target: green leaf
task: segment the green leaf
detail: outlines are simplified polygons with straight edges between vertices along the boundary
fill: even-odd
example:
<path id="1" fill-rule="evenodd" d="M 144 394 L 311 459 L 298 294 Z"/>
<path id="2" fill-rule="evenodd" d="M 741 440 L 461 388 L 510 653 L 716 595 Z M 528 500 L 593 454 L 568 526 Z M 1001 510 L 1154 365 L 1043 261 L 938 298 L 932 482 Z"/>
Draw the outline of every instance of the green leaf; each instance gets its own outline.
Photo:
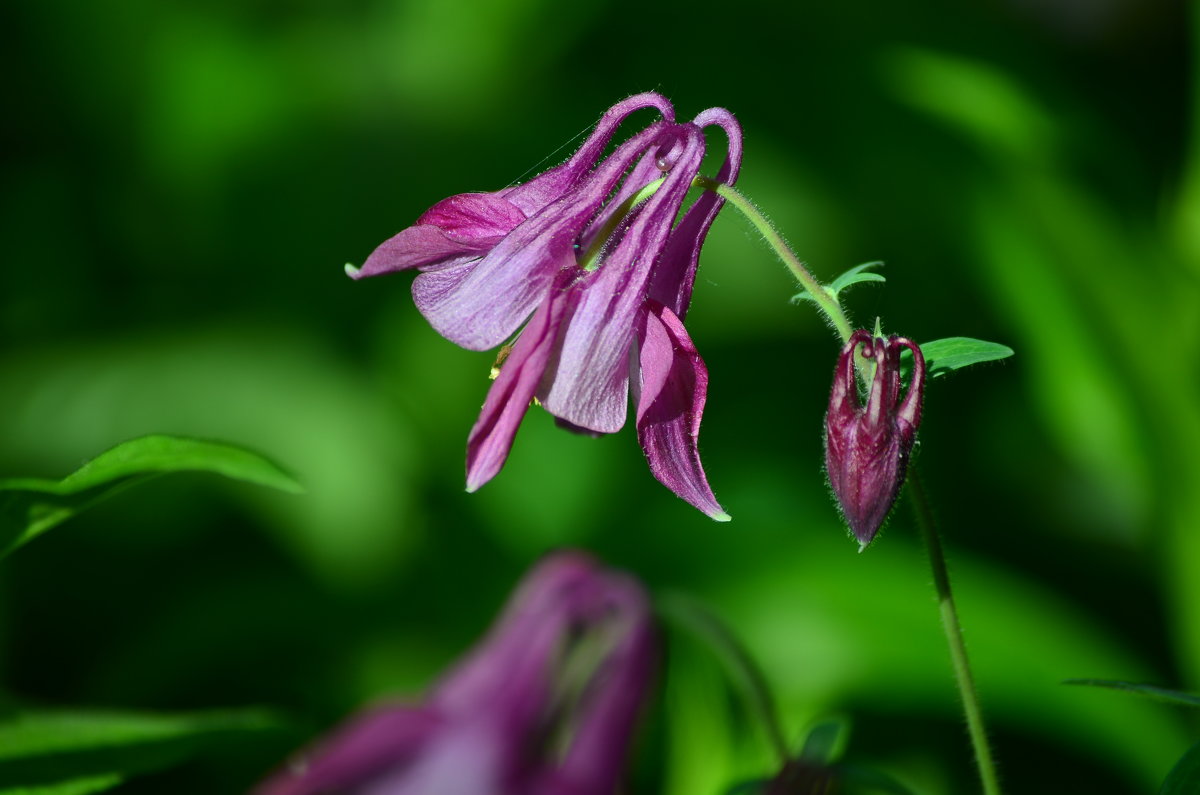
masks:
<path id="1" fill-rule="evenodd" d="M 1176 691 L 1152 685 L 1116 680 L 1092 679 L 1067 679 L 1062 684 L 1101 687 L 1134 693 L 1161 702 L 1200 708 L 1200 695 Z"/>
<path id="2" fill-rule="evenodd" d="M 171 767 L 220 746 L 241 747 L 256 737 L 268 737 L 275 742 L 288 727 L 273 715 L 262 710 L 229 710 L 196 713 L 172 714 L 109 712 L 40 711 L 19 713 L 0 721 L 0 795 L 69 795 L 103 791 L 131 776 Z"/>
<path id="3" fill-rule="evenodd" d="M 949 337 L 925 343 L 919 346 L 926 361 L 929 378 L 940 377 L 953 370 L 984 362 L 1000 360 L 1014 355 L 1014 351 L 1005 345 L 966 337 Z M 911 367 L 912 355 L 910 351 L 904 350 L 901 355 L 902 368 L 906 369 Z"/>
<path id="4" fill-rule="evenodd" d="M 913 795 L 913 791 L 887 774 L 877 769 L 858 765 L 841 765 L 836 766 L 838 780 L 844 788 L 845 795 Z"/>
<path id="5" fill-rule="evenodd" d="M 883 266 L 883 261 L 873 261 L 856 266 L 840 275 L 823 288 L 837 300 L 841 292 L 852 285 L 865 282 L 885 282 L 885 277 L 880 274 L 868 272 L 872 268 Z M 814 296 L 806 290 L 792 297 L 792 302 L 797 303 L 804 300 L 815 301 Z"/>
<path id="6" fill-rule="evenodd" d="M 838 717 L 828 719 L 814 726 L 807 735 L 800 757 L 808 761 L 819 764 L 829 764 L 840 758 L 848 742 L 849 732 L 849 720 Z"/>
<path id="7" fill-rule="evenodd" d="M 837 277 L 828 287 L 836 296 L 842 291 L 852 285 L 865 282 L 886 282 L 885 277 L 880 274 L 868 272 L 872 268 L 881 267 L 885 264 L 881 261 L 872 261 L 855 266 Z"/>
<path id="8" fill-rule="evenodd" d="M 1160 795 L 1192 795 L 1200 791 L 1200 742 L 1190 748 L 1180 759 L 1171 770 L 1159 791 Z"/>
<path id="9" fill-rule="evenodd" d="M 0 790 L 0 795 L 87 795 L 112 789 L 121 784 L 126 779 L 120 774 L 113 773 L 87 776 L 45 785 L 31 786 L 6 787 Z"/>
<path id="10" fill-rule="evenodd" d="M 227 444 L 159 435 L 151 435 L 127 441 L 105 452 L 62 480 L 30 479 L 0 479 L 0 558 L 37 536 L 123 489 L 159 474 L 184 471 L 211 472 L 233 479 L 270 487 L 291 493 L 300 493 L 304 490 L 297 481 L 277 465 L 256 453 Z"/>

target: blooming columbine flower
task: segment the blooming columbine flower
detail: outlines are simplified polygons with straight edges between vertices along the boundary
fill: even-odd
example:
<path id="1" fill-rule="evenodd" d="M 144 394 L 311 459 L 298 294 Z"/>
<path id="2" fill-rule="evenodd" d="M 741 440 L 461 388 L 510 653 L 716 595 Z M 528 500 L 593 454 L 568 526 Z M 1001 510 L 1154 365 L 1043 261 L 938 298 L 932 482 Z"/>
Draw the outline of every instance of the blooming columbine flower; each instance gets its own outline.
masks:
<path id="1" fill-rule="evenodd" d="M 907 464 L 921 416 L 921 405 L 925 376 L 925 363 L 919 347 L 910 340 L 892 335 L 886 340 L 874 337 L 864 329 L 854 332 L 840 353 L 826 419 L 825 468 L 845 519 L 862 548 L 871 542 L 892 507 L 904 479 Z M 874 359 L 874 372 L 865 407 L 860 405 L 855 377 L 854 356 L 860 345 L 864 359 Z M 913 353 L 913 369 L 907 393 L 901 401 L 900 354 L 904 347 Z"/>
<path id="2" fill-rule="evenodd" d="M 501 367 L 467 443 L 467 487 L 471 492 L 490 480 L 503 465 L 528 406 L 535 399 L 566 428 L 594 434 L 614 433 L 623 426 L 632 389 L 639 439 L 653 474 L 675 493 L 714 519 L 728 519 L 712 494 L 699 459 L 697 437 L 707 390 L 707 370 L 684 328 L 701 245 L 723 201 L 713 193 L 703 193 L 679 220 L 680 209 L 704 158 L 703 127 L 722 126 L 729 140 L 729 151 L 716 180 L 733 184 L 741 159 L 741 129 L 729 111 L 713 107 L 689 122 L 676 123 L 671 104 L 657 93 L 635 95 L 609 109 L 580 149 L 565 163 L 524 184 L 492 193 L 461 194 L 441 201 L 372 254 L 360 270 L 347 270 L 354 279 L 412 268 L 422 271 L 413 282 L 414 303 L 439 333 L 462 347 L 481 351 L 499 346 L 521 329 Z M 655 108 L 662 116 L 601 159 L 604 148 L 623 119 L 641 108 Z"/>
<path id="3" fill-rule="evenodd" d="M 255 795 L 316 795 L 336 792 L 348 795 L 612 795 L 621 777 L 625 754 L 641 703 L 647 694 L 655 656 L 648 601 L 641 587 L 627 576 L 601 569 L 584 555 L 565 553 L 548 558 L 527 576 L 486 639 L 417 704 L 380 707 L 354 718 L 259 788 Z"/>

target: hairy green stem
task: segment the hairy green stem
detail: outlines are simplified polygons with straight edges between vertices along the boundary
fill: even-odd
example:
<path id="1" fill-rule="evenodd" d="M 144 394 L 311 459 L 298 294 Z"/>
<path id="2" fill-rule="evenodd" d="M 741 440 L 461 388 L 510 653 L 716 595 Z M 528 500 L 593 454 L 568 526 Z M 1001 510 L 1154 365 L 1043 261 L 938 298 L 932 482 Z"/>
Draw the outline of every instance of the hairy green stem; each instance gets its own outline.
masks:
<path id="1" fill-rule="evenodd" d="M 845 342 L 849 340 L 853 329 L 837 298 L 818 281 L 799 259 L 770 222 L 747 198 L 731 186 L 698 175 L 693 181 L 693 185 L 715 193 L 740 211 L 762 235 L 800 284 L 814 299 L 818 307 Z"/>
<path id="2" fill-rule="evenodd" d="M 969 663 L 951 587 L 949 575 L 929 498 L 914 466 L 910 466 L 908 477 L 908 493 L 929 555 L 943 626 L 947 639 L 954 670 L 981 781 L 985 795 L 1000 795 L 1001 791 L 993 757 L 984 726 L 981 708 Z"/>

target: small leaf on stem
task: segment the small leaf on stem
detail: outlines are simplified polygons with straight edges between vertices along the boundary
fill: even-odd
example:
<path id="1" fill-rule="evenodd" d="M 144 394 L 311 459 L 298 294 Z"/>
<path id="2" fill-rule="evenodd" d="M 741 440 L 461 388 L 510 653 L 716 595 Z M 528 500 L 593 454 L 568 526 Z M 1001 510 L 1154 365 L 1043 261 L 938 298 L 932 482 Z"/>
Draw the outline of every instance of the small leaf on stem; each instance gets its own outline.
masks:
<path id="1" fill-rule="evenodd" d="M 934 378 L 942 376 L 951 371 L 984 362 L 1000 360 L 1015 355 L 1013 349 L 1001 344 L 965 337 L 949 337 L 921 344 L 920 348 L 927 362 L 929 377 Z M 911 364 L 911 353 L 906 351 L 901 354 L 902 368 L 906 370 Z"/>

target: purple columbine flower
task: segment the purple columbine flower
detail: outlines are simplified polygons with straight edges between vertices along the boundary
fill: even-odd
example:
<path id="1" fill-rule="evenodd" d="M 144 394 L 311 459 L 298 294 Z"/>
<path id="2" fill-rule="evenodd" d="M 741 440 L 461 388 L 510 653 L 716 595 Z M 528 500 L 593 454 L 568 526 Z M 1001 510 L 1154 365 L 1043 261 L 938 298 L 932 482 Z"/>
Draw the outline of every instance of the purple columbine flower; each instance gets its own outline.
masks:
<path id="1" fill-rule="evenodd" d="M 499 346 L 517 332 L 467 442 L 467 489 L 474 492 L 502 468 L 525 412 L 535 398 L 565 428 L 596 435 L 612 433 L 624 426 L 630 394 L 635 404 L 638 437 L 654 476 L 679 496 L 714 519 L 728 520 L 709 487 L 698 453 L 697 438 L 707 391 L 707 370 L 683 326 L 691 296 L 701 245 L 723 201 L 707 191 L 679 218 L 680 211 L 705 154 L 703 127 L 721 126 L 730 142 L 717 181 L 735 183 L 741 160 L 741 130 L 731 113 L 717 107 L 702 112 L 690 122 L 676 123 L 671 104 L 658 94 L 644 92 L 609 108 L 583 146 L 565 163 L 524 184 L 492 193 L 462 194 L 443 200 L 373 252 L 360 270 L 347 269 L 354 279 L 413 268 L 422 271 L 413 282 L 414 303 L 439 333 L 462 347 L 481 351 Z M 643 107 L 655 109 L 663 116 L 600 158 L 619 123 Z"/>
<path id="2" fill-rule="evenodd" d="M 561 553 L 548 558 L 528 574 L 487 637 L 418 703 L 379 707 L 355 717 L 257 788 L 254 795 L 431 795 L 435 793 L 482 795 L 613 795 L 622 776 L 627 748 L 653 675 L 656 642 L 644 589 L 628 576 L 599 568 L 590 558 L 578 553 Z"/>
<path id="3" fill-rule="evenodd" d="M 907 464 L 921 416 L 921 405 L 925 376 L 925 362 L 919 347 L 910 340 L 893 335 L 886 340 L 872 336 L 867 330 L 857 330 L 840 352 L 826 420 L 825 467 L 830 483 L 846 521 L 862 548 L 872 541 L 893 505 L 905 476 Z M 863 359 L 874 359 L 874 372 L 865 407 L 860 405 L 855 374 L 854 355 L 861 345 Z M 913 353 L 913 367 L 908 390 L 901 401 L 900 354 L 904 347 Z"/>

